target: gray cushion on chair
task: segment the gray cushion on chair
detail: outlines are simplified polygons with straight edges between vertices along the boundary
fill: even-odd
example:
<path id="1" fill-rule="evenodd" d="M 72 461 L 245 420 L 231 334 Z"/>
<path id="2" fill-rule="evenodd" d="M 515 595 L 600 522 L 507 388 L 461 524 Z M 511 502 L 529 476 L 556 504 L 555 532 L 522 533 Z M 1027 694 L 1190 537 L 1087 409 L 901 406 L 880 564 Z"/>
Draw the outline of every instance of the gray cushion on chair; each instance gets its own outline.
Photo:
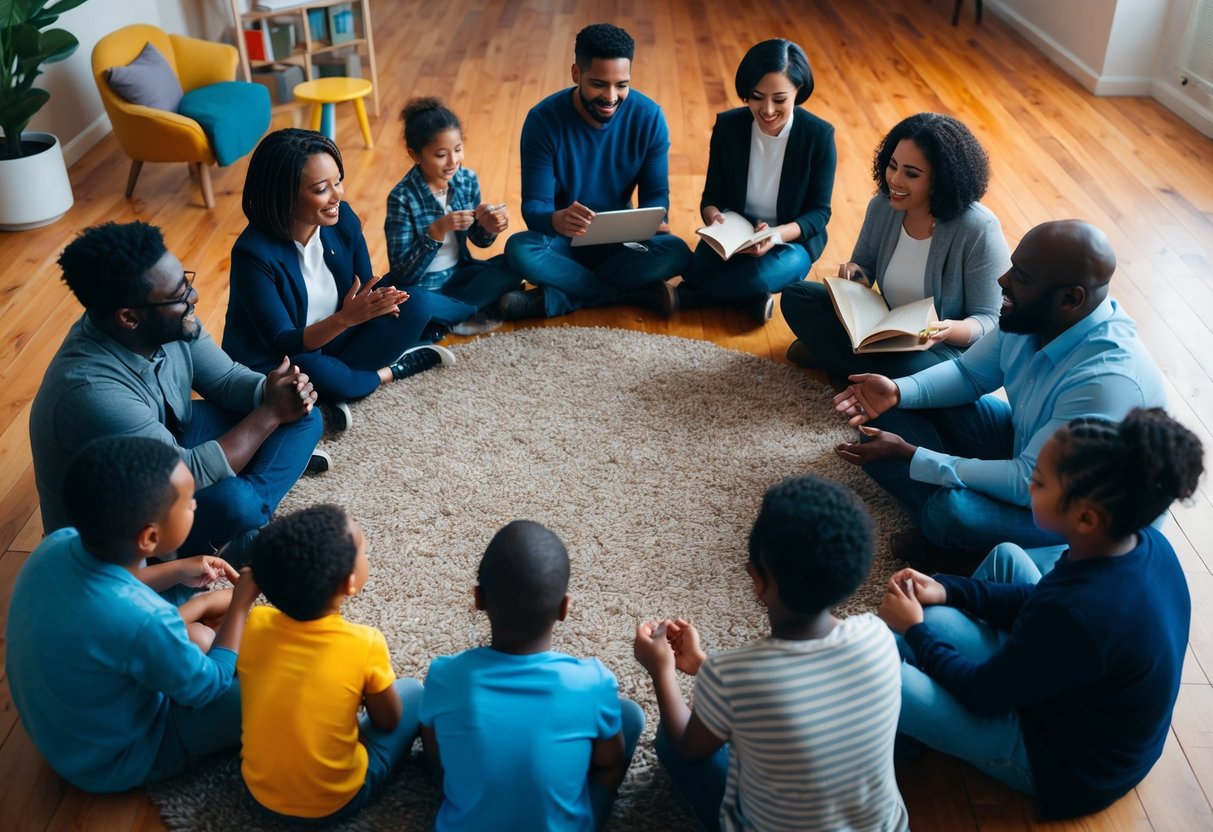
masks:
<path id="1" fill-rule="evenodd" d="M 173 70 L 161 53 L 149 42 L 135 59 L 126 66 L 114 67 L 108 70 L 108 81 L 115 92 L 130 103 L 176 112 L 184 92 Z"/>

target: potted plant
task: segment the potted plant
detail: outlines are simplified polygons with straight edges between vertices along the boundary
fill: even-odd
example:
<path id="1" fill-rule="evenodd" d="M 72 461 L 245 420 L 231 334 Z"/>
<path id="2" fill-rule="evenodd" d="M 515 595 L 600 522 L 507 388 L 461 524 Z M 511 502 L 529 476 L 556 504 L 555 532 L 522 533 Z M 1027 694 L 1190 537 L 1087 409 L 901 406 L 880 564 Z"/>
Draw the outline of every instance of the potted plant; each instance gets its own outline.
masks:
<path id="1" fill-rule="evenodd" d="M 49 28 L 62 13 L 82 4 L 86 0 L 59 0 L 48 7 L 48 0 L 0 0 L 0 127 L 5 133 L 0 147 L 0 229 L 17 230 L 45 225 L 58 219 L 71 207 L 73 200 L 62 151 L 57 138 L 50 133 L 24 132 L 29 120 L 50 100 L 49 92 L 32 86 L 43 64 L 64 60 L 78 48 L 78 40 L 66 30 Z"/>

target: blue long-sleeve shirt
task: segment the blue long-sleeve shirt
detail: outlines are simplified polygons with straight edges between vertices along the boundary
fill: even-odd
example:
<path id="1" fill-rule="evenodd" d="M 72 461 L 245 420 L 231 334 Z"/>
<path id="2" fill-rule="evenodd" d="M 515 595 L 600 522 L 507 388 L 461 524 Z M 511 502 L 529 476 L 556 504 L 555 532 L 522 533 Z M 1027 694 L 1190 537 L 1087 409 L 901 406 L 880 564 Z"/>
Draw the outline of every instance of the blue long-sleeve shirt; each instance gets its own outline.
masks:
<path id="1" fill-rule="evenodd" d="M 1138 545 L 1126 555 L 1075 562 L 1065 557 L 1037 585 L 996 583 L 951 576 L 935 576 L 947 590 L 947 604 L 1009 632 L 1008 640 L 984 662 L 973 661 L 936 636 L 927 623 L 913 626 L 905 633 L 922 669 L 974 713 L 986 715 L 1019 711 L 1042 816 L 1065 817 L 1091 813 L 1108 806 L 1143 779 L 1162 752 L 1178 691 L 1190 620 L 1190 597 L 1181 567 L 1168 540 L 1154 528 L 1140 530 Z"/>
<path id="2" fill-rule="evenodd" d="M 546 97 L 529 111 L 522 130 L 520 145 L 522 197 L 522 214 L 529 230 L 554 236 L 551 214 L 578 201 L 595 212 L 629 208 L 633 190 L 637 191 L 637 207 L 669 207 L 668 152 L 670 144 L 667 124 L 658 104 L 635 90 L 630 90 L 612 118 L 601 128 L 592 127 L 577 113 L 573 101 L 573 92 L 571 87 Z"/>
<path id="3" fill-rule="evenodd" d="M 1014 432 L 1013 458 L 990 460 L 964 458 L 921 447 L 914 452 L 909 471 L 913 480 L 954 488 L 967 488 L 1008 503 L 1026 506 L 1030 503 L 1028 482 L 1041 448 L 1057 429 L 1077 417 L 1098 416 L 1119 421 L 1134 407 L 1166 407 L 1166 397 L 1162 374 L 1137 335 L 1136 324 L 1108 297 L 1088 315 L 1042 348 L 1038 336 L 1007 333 L 998 328 L 986 334 L 960 357 L 895 381 L 900 392 L 900 408 L 941 408 L 969 403 L 1005 386 Z"/>
<path id="4" fill-rule="evenodd" d="M 91 792 L 121 791 L 144 782 L 156 758 L 168 724 L 170 706 L 199 707 L 215 701 L 232 684 L 237 653 L 217 646 L 206 655 L 190 641 L 179 611 L 125 569 L 88 554 L 75 528 L 64 528 L 46 537 L 21 569 L 15 583 L 8 614 L 6 672 L 12 698 L 25 729 L 52 768 L 74 785 Z"/>

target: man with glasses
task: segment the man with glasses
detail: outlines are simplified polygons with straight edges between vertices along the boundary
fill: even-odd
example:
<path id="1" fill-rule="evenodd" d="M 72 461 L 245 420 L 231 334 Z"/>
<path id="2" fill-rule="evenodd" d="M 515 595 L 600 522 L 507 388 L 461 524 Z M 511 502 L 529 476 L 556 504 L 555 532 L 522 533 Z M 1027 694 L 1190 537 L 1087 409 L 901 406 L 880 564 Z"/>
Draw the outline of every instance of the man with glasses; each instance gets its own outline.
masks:
<path id="1" fill-rule="evenodd" d="M 198 296 L 192 285 L 194 277 L 166 247 L 160 229 L 143 223 L 110 223 L 87 229 L 63 251 L 58 261 L 65 281 L 86 311 L 73 325 L 48 368 L 31 409 L 30 436 L 44 529 L 47 534 L 68 524 L 59 496 L 67 464 L 91 439 L 113 435 L 150 436 L 177 448 L 195 480 L 197 506 L 193 528 L 178 555 L 206 554 L 233 540 L 225 556 L 238 562 L 244 545 L 267 520 L 310 461 L 323 429 L 310 381 L 285 359 L 266 377 L 232 361 L 204 330 L 195 313 Z M 191 401 L 191 389 L 202 397 Z"/>

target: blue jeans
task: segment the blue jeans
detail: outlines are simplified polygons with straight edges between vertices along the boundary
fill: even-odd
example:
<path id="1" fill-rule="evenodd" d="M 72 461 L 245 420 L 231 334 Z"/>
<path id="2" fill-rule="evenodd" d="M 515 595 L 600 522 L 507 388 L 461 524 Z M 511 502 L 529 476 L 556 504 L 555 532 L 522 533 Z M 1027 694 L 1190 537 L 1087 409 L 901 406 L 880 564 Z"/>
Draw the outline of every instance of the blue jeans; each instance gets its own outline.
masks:
<path id="1" fill-rule="evenodd" d="M 359 720 L 360 738 L 368 753 L 368 766 L 363 787 L 347 803 L 334 813 L 320 818 L 301 818 L 279 814 L 260 805 L 249 795 L 259 813 L 291 826 L 321 827 L 347 820 L 357 814 L 381 793 L 389 777 L 409 752 L 419 732 L 419 711 L 423 687 L 416 679 L 406 678 L 396 680 L 394 686 L 403 704 L 402 715 L 395 729 L 388 731 L 378 728 L 365 715 Z"/>
<path id="2" fill-rule="evenodd" d="M 930 349 L 916 352 L 854 354 L 849 337 L 839 320 L 825 284 L 811 281 L 801 281 L 787 287 L 782 293 L 780 304 L 785 320 L 796 336 L 814 357 L 814 367 L 832 375 L 846 377 L 852 374 L 870 372 L 895 378 L 912 374 L 961 355 L 963 351 L 952 345 L 940 344 Z"/>
<path id="3" fill-rule="evenodd" d="M 713 830 L 719 829 L 719 817 L 726 786 L 729 761 L 728 744 L 723 746 L 707 759 L 697 762 L 687 762 L 674 750 L 663 728 L 659 727 L 655 737 L 654 746 L 658 759 L 667 772 L 679 794 L 689 803 L 695 817 L 702 827 Z"/>
<path id="4" fill-rule="evenodd" d="M 902 704 L 897 731 L 939 751 L 960 759 L 1020 792 L 1031 795 L 1036 792 L 1025 746 L 1019 712 L 1012 711 L 996 716 L 978 716 L 967 709 L 950 693 L 916 666 L 916 657 L 902 636 L 896 635 L 898 648 L 902 655 Z M 952 645 L 961 654 L 976 662 L 982 662 L 993 654 L 1010 634 L 967 616 L 958 610 L 943 606 L 930 606 L 925 609 L 925 622 L 937 636 Z"/>
<path id="5" fill-rule="evenodd" d="M 1044 575 L 1051 571 L 1067 548 L 1065 545 L 1035 548 L 1027 550 L 1013 543 L 1003 543 L 993 548 L 972 574 L 972 579 L 1014 584 L 1019 583 L 1037 584 Z"/>
<path id="6" fill-rule="evenodd" d="M 462 322 L 478 311 L 492 305 L 503 295 L 520 287 L 523 278 L 509 269 L 504 255 L 498 255 L 487 260 L 472 260 L 460 263 L 443 273 L 445 278 L 440 286 L 430 289 L 434 299 L 434 321 L 447 326 Z M 434 275 L 426 275 L 432 280 Z"/>
<path id="7" fill-rule="evenodd" d="M 197 505 L 193 528 L 179 550 L 179 557 L 211 553 L 215 547 L 247 532 L 265 525 L 281 500 L 302 474 L 322 434 L 323 427 L 319 412 L 315 410 L 296 422 L 282 425 L 267 438 L 241 472 L 198 490 L 195 495 Z M 203 400 L 192 402 L 190 423 L 180 440 L 181 447 L 192 448 L 216 439 L 231 429 L 245 417 Z"/>
<path id="8" fill-rule="evenodd" d="M 927 538 L 940 547 L 986 552 L 1001 543 L 1009 541 L 1027 547 L 1054 546 L 1064 542 L 1058 535 L 1042 530 L 1035 525 L 1030 508 L 1007 503 L 966 488 L 946 488 L 910 479 L 909 460 L 886 458 L 862 466 L 868 475 L 899 501 Z M 971 404 L 937 409 L 892 409 L 872 422 L 873 426 L 898 435 L 911 444 L 966 458 L 998 460 L 1011 458 L 1014 444 L 1010 407 L 1006 402 L 987 394 Z"/>
<path id="9" fill-rule="evenodd" d="M 204 757 L 221 750 L 238 748 L 241 741 L 241 713 L 239 680 L 233 680 L 229 688 L 214 701 L 205 706 L 189 707 L 170 701 L 166 731 L 151 769 L 139 785 L 147 785 L 181 774 Z"/>
<path id="10" fill-rule="evenodd" d="M 514 234 L 507 240 L 505 254 L 509 268 L 532 283 L 546 289 L 546 313 L 549 317 L 566 314 L 581 307 L 607 304 L 615 301 L 620 293 L 664 280 L 682 273 L 690 260 L 690 251 L 685 242 L 671 234 L 658 234 L 646 242 L 647 251 L 637 251 L 620 244 L 611 244 L 573 248 L 566 237 L 527 231 Z"/>
<path id="11" fill-rule="evenodd" d="M 625 759 L 630 766 L 645 719 L 643 711 L 634 701 L 620 697 L 621 713 L 621 732 L 623 736 Z M 595 829 L 600 830 L 604 828 L 614 801 L 616 794 L 593 779 L 589 781 L 590 798 L 594 821 Z"/>
<path id="12" fill-rule="evenodd" d="M 803 279 L 812 265 L 810 258 L 804 247 L 798 244 L 777 245 L 760 257 L 738 254 L 726 262 L 705 242 L 701 241 L 696 248 L 684 276 L 686 285 L 704 292 L 715 300 L 728 303 L 748 300 L 758 296 L 782 292 L 787 287 Z"/>
<path id="13" fill-rule="evenodd" d="M 346 401 L 366 397 L 380 386 L 378 370 L 391 364 L 407 349 L 420 343 L 423 330 L 436 316 L 437 304 L 431 292 L 415 291 L 401 307 L 398 317 L 384 315 L 345 330 L 319 349 L 291 357 L 292 361 L 308 375 L 320 397 L 326 401 Z"/>

